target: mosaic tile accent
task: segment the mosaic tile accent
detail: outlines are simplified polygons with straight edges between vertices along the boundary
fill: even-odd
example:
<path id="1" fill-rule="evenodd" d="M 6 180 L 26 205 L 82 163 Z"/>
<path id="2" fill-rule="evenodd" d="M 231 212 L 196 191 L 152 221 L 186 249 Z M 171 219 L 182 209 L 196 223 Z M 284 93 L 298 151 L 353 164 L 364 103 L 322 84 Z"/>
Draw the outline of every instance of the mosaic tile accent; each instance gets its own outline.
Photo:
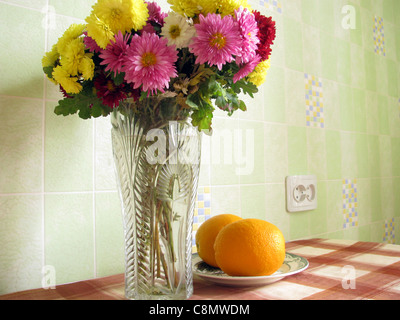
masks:
<path id="1" fill-rule="evenodd" d="M 393 244 L 395 244 L 395 222 L 393 217 L 392 219 L 388 220 L 385 221 L 384 228 L 383 242 Z"/>
<path id="2" fill-rule="evenodd" d="M 375 15 L 374 20 L 373 36 L 374 42 L 374 49 L 375 53 L 385 56 L 386 56 L 385 47 L 385 40 L 384 29 L 383 18 L 376 16 Z"/>
<path id="3" fill-rule="evenodd" d="M 345 229 L 351 227 L 358 226 L 358 214 L 357 209 L 358 205 L 357 196 L 357 179 L 350 180 L 352 179 L 344 179 L 342 187 L 343 203 L 343 213 L 344 221 L 343 228 Z"/>
<path id="4" fill-rule="evenodd" d="M 322 81 L 318 78 L 312 75 L 305 73 L 305 89 L 306 111 L 306 125 L 310 127 L 324 128 L 324 115 L 323 92 L 323 88 Z"/>
<path id="5" fill-rule="evenodd" d="M 269 10 L 279 12 L 277 13 L 282 13 L 282 5 L 280 0 L 260 0 L 259 4 Z"/>
<path id="6" fill-rule="evenodd" d="M 196 253 L 197 251 L 195 240 L 196 233 L 198 229 L 203 222 L 207 220 L 211 217 L 211 187 L 198 187 L 198 191 L 196 203 L 194 211 L 193 229 L 192 236 L 192 253 Z"/>

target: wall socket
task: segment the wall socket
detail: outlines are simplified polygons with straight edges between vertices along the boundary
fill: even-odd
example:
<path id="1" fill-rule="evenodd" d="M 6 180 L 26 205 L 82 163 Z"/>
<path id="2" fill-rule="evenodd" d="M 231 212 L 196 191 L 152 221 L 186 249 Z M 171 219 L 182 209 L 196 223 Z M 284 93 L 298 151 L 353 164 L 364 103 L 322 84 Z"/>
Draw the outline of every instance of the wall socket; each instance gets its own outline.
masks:
<path id="1" fill-rule="evenodd" d="M 317 179 L 315 175 L 307 175 L 303 176 L 290 176 L 286 178 L 286 188 L 287 210 L 290 212 L 297 212 L 304 211 L 313 210 L 317 208 Z"/>

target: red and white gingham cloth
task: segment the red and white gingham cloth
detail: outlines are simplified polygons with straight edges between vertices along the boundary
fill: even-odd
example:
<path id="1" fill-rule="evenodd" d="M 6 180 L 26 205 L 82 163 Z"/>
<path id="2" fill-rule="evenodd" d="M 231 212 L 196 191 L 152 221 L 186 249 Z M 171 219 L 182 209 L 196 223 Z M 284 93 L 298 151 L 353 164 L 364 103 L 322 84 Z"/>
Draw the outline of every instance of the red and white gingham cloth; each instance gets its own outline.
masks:
<path id="1" fill-rule="evenodd" d="M 312 299 L 319 300 L 388 299 L 400 300 L 400 246 L 390 244 L 374 243 L 343 240 L 310 239 L 290 242 L 286 244 L 287 251 L 301 256 L 309 260 L 309 267 L 300 273 L 285 278 L 270 285 L 244 288 L 219 286 L 196 278 L 194 284 L 194 293 L 190 300 L 267 300 L 274 299 L 293 300 Z M 113 276 L 57 286 L 53 289 L 37 289 L 14 293 L 0 296 L 0 300 L 66 300 L 120 300 L 124 299 L 124 279 L 122 274 Z"/>

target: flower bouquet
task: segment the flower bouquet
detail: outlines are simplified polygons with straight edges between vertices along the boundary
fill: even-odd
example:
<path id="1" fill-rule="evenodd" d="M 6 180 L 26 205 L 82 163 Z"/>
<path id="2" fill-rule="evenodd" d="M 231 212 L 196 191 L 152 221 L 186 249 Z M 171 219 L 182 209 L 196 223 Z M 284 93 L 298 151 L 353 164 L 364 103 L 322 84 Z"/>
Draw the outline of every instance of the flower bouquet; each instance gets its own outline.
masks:
<path id="1" fill-rule="evenodd" d="M 191 266 L 193 213 L 197 190 L 201 146 L 199 132 L 211 132 L 213 113 L 216 107 L 231 115 L 237 110 L 246 110 L 246 104 L 239 98 L 241 93 L 253 96 L 264 81 L 268 70 L 272 44 L 275 38 L 275 21 L 250 8 L 246 0 L 168 0 L 172 10 L 164 14 L 156 3 L 139 0 L 97 0 L 84 24 L 72 24 L 42 60 L 43 71 L 59 87 L 64 96 L 55 108 L 55 114 L 65 116 L 77 113 L 83 119 L 111 115 L 113 152 L 119 191 L 123 208 L 126 262 L 125 281 L 126 297 L 136 299 L 173 299 L 188 298 L 193 291 Z"/>
<path id="2" fill-rule="evenodd" d="M 182 113 L 191 117 L 193 125 L 201 129 L 211 129 L 213 112 L 216 106 L 231 115 L 236 110 L 246 110 L 245 104 L 237 95 L 242 92 L 252 96 L 264 81 L 269 65 L 272 44 L 275 38 L 275 22 L 250 8 L 246 0 L 169 0 L 173 10 L 164 14 L 155 2 L 146 2 L 142 0 L 99 0 L 93 7 L 91 14 L 86 19 L 86 24 L 73 24 L 43 58 L 42 63 L 44 71 L 48 78 L 59 86 L 64 96 L 55 109 L 55 113 L 61 115 L 77 114 L 84 119 L 109 115 L 123 100 L 130 99 L 139 103 L 150 97 L 161 99 L 174 97 Z M 137 112 L 147 112 L 138 108 Z"/>

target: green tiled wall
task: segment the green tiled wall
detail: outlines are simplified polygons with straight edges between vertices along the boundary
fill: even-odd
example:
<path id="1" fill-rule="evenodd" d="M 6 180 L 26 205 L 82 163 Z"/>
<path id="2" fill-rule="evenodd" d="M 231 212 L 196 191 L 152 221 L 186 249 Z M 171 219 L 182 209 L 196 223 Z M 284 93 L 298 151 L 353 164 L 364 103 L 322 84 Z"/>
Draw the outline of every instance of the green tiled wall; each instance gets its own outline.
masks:
<path id="1" fill-rule="evenodd" d="M 204 137 L 200 186 L 210 188 L 210 214 L 230 213 L 267 220 L 277 225 L 283 232 L 287 240 L 309 237 L 338 238 L 400 243 L 400 0 L 250 0 L 253 8 L 273 17 L 277 23 L 277 34 L 267 81 L 254 100 L 246 99 L 249 111 L 227 118 L 221 111 L 215 114 L 214 127 L 222 136 Z M 72 22 L 82 22 L 94 1 L 34 0 L 1 0 L 0 5 L 0 122 L 0 274 L 0 294 L 42 286 L 49 265 L 54 267 L 56 284 L 119 273 L 123 271 L 123 241 L 119 199 L 116 191 L 111 151 L 109 119 L 83 121 L 76 117 L 62 118 L 54 115 L 53 109 L 60 96 L 54 85 L 46 80 L 41 69 L 41 57 Z M 285 203 L 285 176 L 316 173 L 318 180 L 318 209 L 289 215 Z M 230 164 L 218 164 L 215 160 L 224 148 L 240 146 L 243 156 L 251 154 L 253 170 L 247 175 L 236 175 L 243 167 L 234 161 Z M 317 79 L 318 83 L 310 88 L 321 93 L 318 100 L 322 108 L 317 122 L 306 123 L 307 79 Z M 357 201 L 355 225 L 347 228 L 342 207 L 350 204 L 343 197 L 345 180 L 355 183 Z M 375 18 L 384 23 L 384 51 L 375 51 Z M 344 5 L 355 9 L 355 29 L 345 29 L 342 24 Z M 246 144 L 246 133 L 253 133 L 253 150 Z M 233 139 L 235 131 L 241 133 L 242 141 Z M 166 0 L 156 1 L 167 9 Z"/>

